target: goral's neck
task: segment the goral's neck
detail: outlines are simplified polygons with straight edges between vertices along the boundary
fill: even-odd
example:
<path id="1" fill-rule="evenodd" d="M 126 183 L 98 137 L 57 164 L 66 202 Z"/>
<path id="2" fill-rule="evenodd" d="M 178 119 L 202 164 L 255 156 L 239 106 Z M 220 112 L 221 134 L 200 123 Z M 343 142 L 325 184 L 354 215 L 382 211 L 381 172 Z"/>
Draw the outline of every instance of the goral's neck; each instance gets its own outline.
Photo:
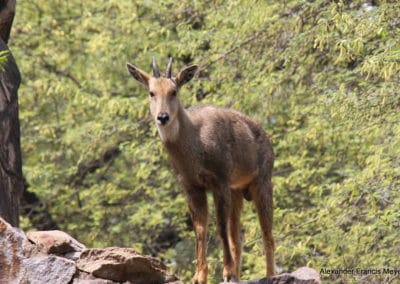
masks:
<path id="1" fill-rule="evenodd" d="M 159 135 L 161 139 L 164 144 L 171 143 L 175 144 L 180 142 L 178 141 L 183 140 L 179 138 L 183 135 L 182 132 L 189 128 L 187 127 L 190 122 L 185 109 L 180 105 L 178 109 L 176 117 L 168 124 L 164 126 L 162 125 L 158 125 L 157 123 L 157 128 Z"/>

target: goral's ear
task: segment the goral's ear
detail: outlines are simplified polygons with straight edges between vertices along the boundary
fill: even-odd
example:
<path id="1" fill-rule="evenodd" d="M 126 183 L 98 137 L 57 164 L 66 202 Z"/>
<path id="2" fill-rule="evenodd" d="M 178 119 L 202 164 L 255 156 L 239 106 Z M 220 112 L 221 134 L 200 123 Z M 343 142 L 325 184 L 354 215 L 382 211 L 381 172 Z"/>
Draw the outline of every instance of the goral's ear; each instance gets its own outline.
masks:
<path id="1" fill-rule="evenodd" d="M 129 63 L 127 63 L 127 68 L 130 73 L 133 77 L 135 79 L 148 88 L 148 84 L 150 77 L 150 75 L 144 71 Z"/>
<path id="2" fill-rule="evenodd" d="M 188 82 L 193 78 L 197 71 L 198 71 L 199 67 L 198 65 L 192 65 L 187 67 L 178 73 L 175 80 L 176 80 L 177 85 L 180 87 Z"/>

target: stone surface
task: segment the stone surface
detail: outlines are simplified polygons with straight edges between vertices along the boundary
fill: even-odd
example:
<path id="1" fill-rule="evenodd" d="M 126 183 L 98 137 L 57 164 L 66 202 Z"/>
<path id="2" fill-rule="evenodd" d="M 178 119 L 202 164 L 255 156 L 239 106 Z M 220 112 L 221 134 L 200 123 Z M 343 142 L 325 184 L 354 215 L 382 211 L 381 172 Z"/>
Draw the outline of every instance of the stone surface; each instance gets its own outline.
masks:
<path id="1" fill-rule="evenodd" d="M 22 231 L 16 228 L 14 228 L 4 220 L 5 219 L 0 218 L 0 283 L 17 283 L 21 282 L 24 276 L 24 270 L 23 266 L 22 261 L 25 257 L 25 248 L 29 253 L 32 249 L 26 237 Z"/>
<path id="2" fill-rule="evenodd" d="M 307 267 L 302 267 L 291 273 L 285 273 L 271 277 L 263 278 L 264 279 L 254 280 L 242 281 L 235 283 L 230 284 L 317 284 L 321 283 L 320 278 L 318 272 L 311 268 Z"/>
<path id="3" fill-rule="evenodd" d="M 318 273 L 318 272 L 311 268 L 307 267 L 302 267 L 291 273 L 285 273 L 272 277 L 265 278 L 260 280 L 258 283 L 261 284 L 319 284 L 320 282 L 320 277 Z"/>
<path id="4" fill-rule="evenodd" d="M 307 267 L 302 267 L 291 273 L 291 275 L 295 277 L 300 280 L 313 280 L 315 284 L 316 283 L 320 283 L 321 282 L 319 273 L 315 270 L 311 268 Z M 313 283 L 312 281 L 311 283 Z"/>
<path id="5" fill-rule="evenodd" d="M 119 282 L 115 282 L 111 280 L 97 278 L 90 274 L 83 271 L 79 271 L 77 275 L 76 275 L 72 284 L 116 284 Z"/>
<path id="6" fill-rule="evenodd" d="M 72 279 L 76 271 L 76 267 L 75 262 L 58 256 L 50 255 L 52 256 L 35 256 L 24 260 L 23 265 L 26 271 L 26 278 L 28 281 L 28 283 L 35 284 L 49 283 L 56 284 L 65 284 L 69 283 Z"/>
<path id="7" fill-rule="evenodd" d="M 70 252 L 63 255 L 63 257 L 64 257 L 71 260 L 76 261 L 78 260 L 81 254 L 81 252 Z"/>
<path id="8" fill-rule="evenodd" d="M 175 276 L 168 274 L 166 266 L 160 261 L 152 257 L 139 254 L 134 249 L 114 247 L 101 249 L 85 249 L 85 246 L 62 231 L 41 231 L 28 234 L 29 240 L 22 231 L 12 226 L 0 218 L 0 284 L 23 284 L 27 283 L 34 284 L 50 283 L 55 284 L 114 284 L 118 283 L 131 284 L 156 284 L 160 283 L 183 284 Z M 306 267 L 302 267 L 292 273 L 287 273 L 258 280 L 242 281 L 238 284 L 320 284 L 320 276 L 316 270 Z"/>
<path id="9" fill-rule="evenodd" d="M 155 258 L 138 254 L 133 248 L 126 248 L 110 247 L 112 248 L 98 249 L 89 249 L 83 252 L 77 262 L 77 265 L 80 270 L 90 273 L 94 276 L 119 282 L 123 282 L 128 281 L 135 284 L 140 284 L 163 283 L 170 282 L 177 280 L 176 277 L 168 275 L 164 264 Z"/>
<path id="10" fill-rule="evenodd" d="M 0 284 L 4 283 L 17 284 L 23 283 L 38 284 L 44 283 L 61 284 L 112 284 L 116 283 L 135 284 L 169 283 L 177 280 L 177 278 L 168 274 L 166 267 L 163 263 L 152 257 L 140 255 L 133 248 L 119 248 L 89 249 L 67 234 L 61 231 L 42 231 L 29 233 L 27 237 L 21 230 L 14 228 L 0 217 Z M 76 270 L 78 264 L 80 271 Z"/>
<path id="11" fill-rule="evenodd" d="M 53 230 L 51 231 L 44 231 L 28 232 L 27 236 L 30 241 L 37 245 L 40 250 L 45 253 L 56 254 L 64 254 L 74 252 L 80 252 L 87 248 L 69 235 L 64 232 L 57 230 Z"/>

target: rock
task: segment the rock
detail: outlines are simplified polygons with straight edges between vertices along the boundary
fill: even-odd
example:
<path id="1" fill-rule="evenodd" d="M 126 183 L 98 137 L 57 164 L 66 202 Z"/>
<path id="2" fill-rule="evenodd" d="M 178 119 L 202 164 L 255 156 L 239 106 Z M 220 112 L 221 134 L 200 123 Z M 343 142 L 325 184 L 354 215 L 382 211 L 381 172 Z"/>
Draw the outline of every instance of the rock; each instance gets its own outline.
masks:
<path id="1" fill-rule="evenodd" d="M 44 231 L 28 233 L 28 237 L 20 230 L 13 227 L 0 218 L 0 283 L 18 284 L 23 283 L 39 284 L 43 283 L 66 284 L 70 283 L 79 284 L 114 284 L 118 282 L 123 282 L 127 284 L 156 283 L 166 283 L 176 281 L 176 277 L 168 274 L 166 267 L 163 263 L 152 257 L 140 255 L 134 249 L 126 248 L 86 249 L 84 245 L 80 243 L 62 231 Z M 81 271 L 77 271 L 77 266 L 77 262 Z"/>
<path id="2" fill-rule="evenodd" d="M 175 276 L 168 275 L 166 266 L 158 260 L 152 257 L 140 255 L 133 248 L 126 248 L 110 247 L 112 248 L 98 249 L 89 249 L 83 252 L 77 262 L 77 265 L 80 270 L 90 273 L 94 276 L 119 282 L 123 282 L 128 281 L 134 284 L 138 284 L 165 283 L 177 280 Z"/>
<path id="3" fill-rule="evenodd" d="M 291 273 L 291 275 L 300 280 L 303 280 L 314 281 L 309 283 L 319 283 L 321 282 L 319 273 L 315 270 L 311 268 L 307 267 L 302 267 Z"/>
<path id="4" fill-rule="evenodd" d="M 90 274 L 82 271 L 79 271 L 74 280 L 72 284 L 116 284 L 118 283 L 111 280 L 97 278 Z"/>
<path id="5" fill-rule="evenodd" d="M 24 275 L 24 270 L 22 261 L 25 257 L 25 255 L 29 255 L 34 249 L 22 231 L 17 228 L 14 228 L 3 219 L 1 217 L 0 219 L 0 283 L 18 283 L 23 281 Z"/>
<path id="6" fill-rule="evenodd" d="M 76 271 L 76 267 L 75 262 L 58 256 L 50 255 L 52 256 L 37 256 L 29 258 L 23 261 L 23 265 L 26 271 L 26 279 L 29 281 L 26 283 L 37 284 L 48 283 L 61 284 L 65 284 L 69 283 L 72 279 Z"/>
<path id="7" fill-rule="evenodd" d="M 0 217 L 0 283 L 21 284 L 29 283 L 34 284 L 50 283 L 55 284 L 115 284 L 119 283 L 130 284 L 156 284 L 160 283 L 183 284 L 175 276 L 168 274 L 166 266 L 160 261 L 152 257 L 139 254 L 134 249 L 113 247 L 102 249 L 89 249 L 67 234 L 61 231 L 43 231 L 28 233 L 28 238 L 19 228 L 14 228 Z M 306 267 L 302 267 L 291 273 L 285 273 L 273 277 L 269 277 L 258 280 L 242 281 L 237 284 L 317 284 L 321 283 L 319 273 L 313 269 Z"/>
<path id="8" fill-rule="evenodd" d="M 31 232 L 27 233 L 27 236 L 30 241 L 37 245 L 40 250 L 45 253 L 52 254 L 64 254 L 74 252 L 80 252 L 87 248 L 69 235 L 64 232 L 57 230 L 53 230 L 51 231 L 41 231 Z"/>
<path id="9" fill-rule="evenodd" d="M 63 255 L 63 257 L 64 257 L 71 260 L 76 261 L 78 260 L 81 254 L 81 252 L 70 252 Z"/>
<path id="10" fill-rule="evenodd" d="M 291 273 L 285 273 L 273 277 L 269 277 L 261 279 L 258 283 L 261 284 L 319 284 L 320 282 L 320 277 L 318 273 L 318 272 L 311 268 L 307 267 L 302 267 Z"/>
<path id="11" fill-rule="evenodd" d="M 55 256 L 40 255 L 38 249 L 32 244 L 29 241 L 23 232 L 17 228 L 13 228 L 0 217 L 0 283 L 30 283 L 34 284 L 45 283 L 64 283 L 66 284 L 70 282 L 76 270 L 75 262 L 70 260 Z"/>
<path id="12" fill-rule="evenodd" d="M 241 281 L 237 283 L 231 283 L 234 284 L 317 284 L 321 283 L 320 278 L 318 272 L 311 268 L 307 267 L 302 267 L 291 273 L 284 273 L 276 276 L 264 278 L 263 279 L 255 280 Z"/>

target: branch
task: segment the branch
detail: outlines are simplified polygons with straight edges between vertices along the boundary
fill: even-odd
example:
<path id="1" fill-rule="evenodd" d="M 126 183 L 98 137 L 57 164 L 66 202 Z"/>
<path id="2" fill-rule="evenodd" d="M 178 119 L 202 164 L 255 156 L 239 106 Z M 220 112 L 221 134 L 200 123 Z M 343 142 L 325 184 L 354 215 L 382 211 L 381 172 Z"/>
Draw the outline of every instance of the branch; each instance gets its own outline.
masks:
<path id="1" fill-rule="evenodd" d="M 23 49 L 28 56 L 35 57 L 39 58 L 41 66 L 48 71 L 57 75 L 60 76 L 64 77 L 72 81 L 78 88 L 82 88 L 82 86 L 77 78 L 68 71 L 59 69 L 58 67 L 50 63 L 42 56 L 35 55 L 32 53 L 30 48 L 24 45 L 21 45 L 20 48 Z"/>
<path id="2" fill-rule="evenodd" d="M 40 59 L 42 62 L 42 66 L 49 71 L 54 73 L 57 75 L 65 77 L 69 79 L 79 88 L 81 88 L 82 87 L 78 79 L 77 79 L 68 71 L 61 70 L 59 69 L 55 66 L 51 64 L 46 60 L 42 57 L 40 57 Z"/>
<path id="3" fill-rule="evenodd" d="M 109 166 L 115 159 L 120 153 L 118 145 L 109 148 L 102 154 L 100 158 L 92 160 L 85 165 L 78 165 L 78 169 L 77 173 L 71 176 L 68 183 L 74 188 L 74 195 L 76 196 L 78 205 L 81 209 L 82 203 L 80 197 L 79 192 L 77 188 L 83 185 L 84 180 L 89 173 L 92 173 L 101 168 L 105 166 Z"/>
<path id="4" fill-rule="evenodd" d="M 76 173 L 70 177 L 67 183 L 74 187 L 78 187 L 83 185 L 83 181 L 89 173 L 92 173 L 101 168 L 110 166 L 115 159 L 122 153 L 118 146 L 125 142 L 138 138 L 136 137 L 129 136 L 118 140 L 115 145 L 108 148 L 101 154 L 99 158 L 94 159 L 90 161 L 85 164 L 78 165 L 78 168 Z M 147 123 L 150 121 L 147 117 L 136 122 L 132 130 L 134 130 L 140 127 L 148 127 Z"/>
<path id="5" fill-rule="evenodd" d="M 70 179 L 69 183 L 74 187 L 78 187 L 83 185 L 83 182 L 86 177 L 89 173 L 92 173 L 99 169 L 112 163 L 115 159 L 121 152 L 118 147 L 118 145 L 109 148 L 101 154 L 100 158 L 94 159 L 90 161 L 86 164 L 82 164 L 78 166 L 78 170 L 76 174 L 73 175 Z"/>
<path id="6" fill-rule="evenodd" d="M 211 65 L 223 59 L 229 55 L 233 53 L 244 46 L 252 42 L 258 38 L 261 35 L 267 31 L 267 29 L 264 29 L 257 32 L 253 35 L 249 37 L 243 41 L 239 43 L 227 51 L 223 53 L 218 57 L 217 58 L 212 60 L 204 65 L 200 68 L 199 72 L 204 70 L 208 68 Z"/>

